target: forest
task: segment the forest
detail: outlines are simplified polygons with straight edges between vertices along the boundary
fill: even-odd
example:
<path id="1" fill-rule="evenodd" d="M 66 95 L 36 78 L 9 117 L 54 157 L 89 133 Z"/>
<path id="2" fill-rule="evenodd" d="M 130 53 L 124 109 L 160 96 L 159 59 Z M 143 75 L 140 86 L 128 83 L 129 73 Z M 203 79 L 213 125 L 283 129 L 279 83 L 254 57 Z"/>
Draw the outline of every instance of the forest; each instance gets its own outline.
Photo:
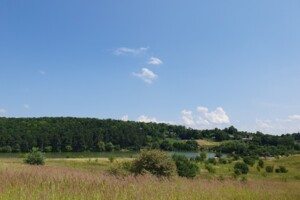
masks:
<path id="1" fill-rule="evenodd" d="M 193 151 L 203 148 L 195 141 L 199 139 L 204 139 L 221 142 L 221 145 L 213 148 L 214 151 L 225 153 L 230 153 L 235 152 L 236 154 L 247 155 L 253 154 L 262 156 L 273 155 L 281 155 L 300 150 L 300 133 L 285 134 L 278 136 L 264 134 L 260 132 L 252 133 L 239 131 L 233 126 L 224 129 L 198 130 L 193 129 L 182 126 L 159 123 L 148 123 L 107 119 L 60 117 L 26 118 L 6 118 L 2 117 L 0 120 L 0 152 L 29 152 L 34 146 L 45 152 L 79 152 L 88 151 L 95 152 L 119 150 L 124 149 L 128 150 L 155 149 L 185 151 Z"/>

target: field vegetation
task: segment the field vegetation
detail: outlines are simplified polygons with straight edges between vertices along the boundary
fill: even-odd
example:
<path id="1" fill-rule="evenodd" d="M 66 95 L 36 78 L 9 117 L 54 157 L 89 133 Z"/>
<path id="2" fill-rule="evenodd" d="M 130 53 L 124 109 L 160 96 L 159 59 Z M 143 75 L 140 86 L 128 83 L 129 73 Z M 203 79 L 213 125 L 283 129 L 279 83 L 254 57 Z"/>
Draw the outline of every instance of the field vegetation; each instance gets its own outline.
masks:
<path id="1" fill-rule="evenodd" d="M 1 182 L 0 191 L 0 199 L 299 199 L 300 197 L 300 155 L 296 155 L 277 159 L 263 159 L 265 166 L 273 166 L 277 168 L 280 166 L 284 166 L 288 169 L 288 173 L 266 173 L 264 168 L 258 171 L 255 163 L 253 167 L 249 166 L 249 171 L 247 175 L 234 176 L 234 165 L 238 162 L 243 162 L 242 159 L 225 164 L 218 163 L 214 164 L 209 164 L 215 169 L 215 173 L 210 173 L 206 168 L 207 162 L 198 162 L 199 174 L 195 177 L 191 179 L 177 176 L 173 176 L 168 178 L 154 176 L 148 173 L 144 175 L 134 175 L 131 173 L 120 173 L 120 166 L 124 167 L 124 163 L 132 163 L 136 158 L 115 158 L 112 163 L 108 158 L 47 159 L 45 165 L 41 166 L 31 165 L 24 164 L 22 159 L 14 158 L 4 159 L 0 159 L 0 178 Z"/>

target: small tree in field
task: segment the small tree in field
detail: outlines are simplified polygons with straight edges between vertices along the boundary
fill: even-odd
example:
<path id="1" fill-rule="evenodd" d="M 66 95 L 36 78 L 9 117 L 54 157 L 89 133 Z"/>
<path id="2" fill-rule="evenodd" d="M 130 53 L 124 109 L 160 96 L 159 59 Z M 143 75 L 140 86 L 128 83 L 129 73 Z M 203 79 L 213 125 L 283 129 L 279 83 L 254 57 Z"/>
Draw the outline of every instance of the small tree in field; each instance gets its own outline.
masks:
<path id="1" fill-rule="evenodd" d="M 171 176 L 176 174 L 176 166 L 174 162 L 165 152 L 157 150 L 150 150 L 148 151 L 142 151 L 139 157 L 133 161 L 132 168 L 133 173 L 138 174 L 143 174 L 147 172 L 160 177 L 161 176 Z"/>
<path id="2" fill-rule="evenodd" d="M 241 162 L 237 162 L 234 166 L 234 173 L 237 175 L 243 174 L 247 174 L 249 170 L 249 169 L 247 165 L 247 164 Z"/>
<path id="3" fill-rule="evenodd" d="M 24 163 L 32 165 L 44 165 L 45 161 L 45 158 L 43 153 L 38 150 L 38 148 L 32 148 L 32 151 L 29 153 L 25 155 Z"/>

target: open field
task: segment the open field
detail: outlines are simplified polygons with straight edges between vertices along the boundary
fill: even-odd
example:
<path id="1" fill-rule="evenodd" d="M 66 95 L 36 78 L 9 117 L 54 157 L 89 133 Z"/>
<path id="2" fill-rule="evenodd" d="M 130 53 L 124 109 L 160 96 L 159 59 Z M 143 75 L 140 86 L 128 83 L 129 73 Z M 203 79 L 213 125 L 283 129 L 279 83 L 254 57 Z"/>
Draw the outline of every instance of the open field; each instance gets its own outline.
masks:
<path id="1" fill-rule="evenodd" d="M 200 164 L 201 171 L 199 176 L 194 179 L 189 179 L 176 177 L 169 179 L 161 179 L 151 176 L 135 176 L 117 177 L 112 175 L 107 172 L 111 165 L 122 162 L 132 160 L 132 158 L 118 158 L 111 164 L 107 158 L 88 158 L 66 159 L 48 159 L 45 166 L 31 166 L 23 164 L 21 159 L 14 158 L 0 159 L 0 199 L 109 199 L 197 199 L 300 199 L 300 155 L 275 159 L 270 159 L 265 161 L 265 165 L 272 165 L 276 166 L 283 165 L 287 167 L 289 171 L 287 174 L 279 174 L 275 173 L 267 174 L 264 171 L 258 172 L 255 166 L 250 168 L 250 172 L 247 176 L 247 181 L 242 181 L 241 178 L 236 179 L 232 178 L 232 167 L 234 163 L 224 165 L 218 164 L 215 166 L 216 170 L 216 174 L 210 174 L 204 169 L 203 164 Z"/>
<path id="2" fill-rule="evenodd" d="M 218 146 L 222 143 L 221 142 L 217 142 L 205 140 L 199 140 L 201 139 L 197 140 L 196 139 L 197 143 L 201 146 L 199 147 L 209 148 L 213 147 Z"/>

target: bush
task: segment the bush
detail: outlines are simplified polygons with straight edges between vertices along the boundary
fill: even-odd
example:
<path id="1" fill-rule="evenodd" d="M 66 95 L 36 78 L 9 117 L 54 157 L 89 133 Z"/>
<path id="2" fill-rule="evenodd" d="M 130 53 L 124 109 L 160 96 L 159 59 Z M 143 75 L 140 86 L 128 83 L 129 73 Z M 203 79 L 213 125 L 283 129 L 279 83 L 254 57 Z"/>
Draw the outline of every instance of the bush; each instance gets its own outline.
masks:
<path id="1" fill-rule="evenodd" d="M 255 160 L 253 158 L 249 157 L 244 157 L 243 160 L 247 165 L 252 166 L 255 164 Z"/>
<path id="2" fill-rule="evenodd" d="M 196 163 L 191 162 L 189 159 L 184 156 L 180 155 L 173 155 L 172 157 L 175 162 L 177 168 L 177 172 L 179 176 L 191 178 L 195 177 L 199 172 L 199 169 Z"/>
<path id="3" fill-rule="evenodd" d="M 276 168 L 275 171 L 277 173 L 286 173 L 289 171 L 283 166 L 279 166 L 279 168 Z"/>
<path id="4" fill-rule="evenodd" d="M 222 164 L 227 164 L 227 160 L 223 158 L 219 158 L 219 163 Z"/>
<path id="5" fill-rule="evenodd" d="M 205 152 L 201 152 L 200 155 L 200 161 L 204 161 L 207 157 L 207 154 Z"/>
<path id="6" fill-rule="evenodd" d="M 53 150 L 52 146 L 46 146 L 45 148 L 45 152 L 52 152 L 52 148 Z"/>
<path id="7" fill-rule="evenodd" d="M 1 148 L 0 147 L 0 152 L 7 153 L 11 153 L 12 151 L 12 150 L 11 146 L 7 145 L 8 146 L 5 146 Z"/>
<path id="8" fill-rule="evenodd" d="M 216 165 L 217 163 L 216 159 L 214 158 L 208 158 L 207 163 L 213 164 Z"/>
<path id="9" fill-rule="evenodd" d="M 159 177 L 162 176 L 168 176 L 166 177 L 172 176 L 176 174 L 176 166 L 173 160 L 166 153 L 159 150 L 151 150 L 147 151 L 141 151 L 141 152 L 140 156 L 133 161 L 132 166 L 132 172 L 136 174 L 145 174 L 146 172 L 150 172 L 150 173 Z"/>
<path id="10" fill-rule="evenodd" d="M 266 166 L 266 168 L 265 169 L 267 173 L 272 173 L 274 171 L 274 167 L 272 166 Z"/>
<path id="11" fill-rule="evenodd" d="M 38 150 L 38 148 L 32 148 L 32 151 L 29 153 L 25 155 L 24 163 L 32 165 L 44 165 L 45 161 L 45 158 L 43 153 Z"/>
<path id="12" fill-rule="evenodd" d="M 234 166 L 234 170 L 235 174 L 239 175 L 242 174 L 247 174 L 249 172 L 249 168 L 248 168 L 247 164 L 241 162 L 237 162 Z"/>
<path id="13" fill-rule="evenodd" d="M 261 158 L 260 160 L 259 158 L 258 165 L 260 168 L 264 168 L 264 162 Z"/>
<path id="14" fill-rule="evenodd" d="M 216 170 L 212 165 L 208 164 L 206 164 L 205 166 L 205 170 L 206 168 L 210 174 L 211 172 L 213 175 L 216 171 Z"/>

